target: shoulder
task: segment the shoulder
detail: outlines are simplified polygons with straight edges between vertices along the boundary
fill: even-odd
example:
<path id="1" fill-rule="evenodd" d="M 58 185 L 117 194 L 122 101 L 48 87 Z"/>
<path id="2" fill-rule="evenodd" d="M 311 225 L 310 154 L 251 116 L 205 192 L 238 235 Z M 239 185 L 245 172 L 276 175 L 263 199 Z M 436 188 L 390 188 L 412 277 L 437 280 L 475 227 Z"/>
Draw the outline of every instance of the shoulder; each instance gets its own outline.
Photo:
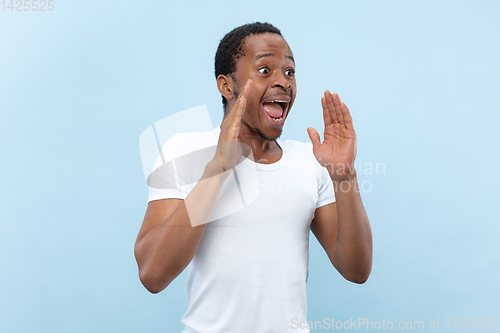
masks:
<path id="1" fill-rule="evenodd" d="M 162 151 L 170 155 L 174 155 L 174 158 L 187 153 L 204 148 L 212 146 L 217 144 L 218 139 L 217 134 L 214 129 L 210 131 L 178 133 L 168 139 L 162 147 Z"/>
<path id="2" fill-rule="evenodd" d="M 173 136 L 167 140 L 167 143 L 176 143 L 195 142 L 204 141 L 202 142 L 212 141 L 215 137 L 214 129 L 210 131 L 198 132 L 193 132 L 177 133 Z"/>

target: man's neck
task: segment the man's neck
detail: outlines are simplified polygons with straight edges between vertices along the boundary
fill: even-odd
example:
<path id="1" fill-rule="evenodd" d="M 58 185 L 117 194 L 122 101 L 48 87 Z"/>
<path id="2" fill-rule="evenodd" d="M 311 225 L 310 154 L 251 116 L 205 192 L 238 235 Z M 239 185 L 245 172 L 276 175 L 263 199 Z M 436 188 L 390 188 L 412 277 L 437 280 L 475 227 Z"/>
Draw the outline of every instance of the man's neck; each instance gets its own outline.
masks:
<path id="1" fill-rule="evenodd" d="M 268 164 L 277 162 L 282 156 L 282 148 L 278 144 L 276 140 L 272 140 L 264 139 L 259 136 L 240 135 L 241 142 L 246 144 L 251 147 L 252 151 L 253 159 L 256 163 Z"/>

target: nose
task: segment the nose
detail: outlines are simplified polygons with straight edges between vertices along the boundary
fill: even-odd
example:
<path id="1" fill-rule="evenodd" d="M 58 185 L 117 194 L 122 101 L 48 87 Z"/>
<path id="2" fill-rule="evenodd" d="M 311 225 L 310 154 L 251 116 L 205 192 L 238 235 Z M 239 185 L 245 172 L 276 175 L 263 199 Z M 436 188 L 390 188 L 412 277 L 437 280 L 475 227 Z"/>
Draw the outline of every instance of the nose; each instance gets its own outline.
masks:
<path id="1" fill-rule="evenodd" d="M 280 71 L 276 71 L 274 76 L 273 77 L 272 86 L 275 87 L 280 87 L 285 90 L 288 90 L 290 87 L 291 86 L 289 81 L 286 77 L 284 73 Z"/>

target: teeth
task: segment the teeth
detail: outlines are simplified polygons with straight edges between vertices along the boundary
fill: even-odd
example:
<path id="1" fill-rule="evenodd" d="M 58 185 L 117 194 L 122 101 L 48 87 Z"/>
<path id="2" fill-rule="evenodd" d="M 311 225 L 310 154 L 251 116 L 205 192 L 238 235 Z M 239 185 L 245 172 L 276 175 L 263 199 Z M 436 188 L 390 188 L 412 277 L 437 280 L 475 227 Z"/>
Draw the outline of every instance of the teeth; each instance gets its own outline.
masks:
<path id="1" fill-rule="evenodd" d="M 283 118 L 281 117 L 279 118 L 271 118 L 275 121 L 279 121 Z"/>

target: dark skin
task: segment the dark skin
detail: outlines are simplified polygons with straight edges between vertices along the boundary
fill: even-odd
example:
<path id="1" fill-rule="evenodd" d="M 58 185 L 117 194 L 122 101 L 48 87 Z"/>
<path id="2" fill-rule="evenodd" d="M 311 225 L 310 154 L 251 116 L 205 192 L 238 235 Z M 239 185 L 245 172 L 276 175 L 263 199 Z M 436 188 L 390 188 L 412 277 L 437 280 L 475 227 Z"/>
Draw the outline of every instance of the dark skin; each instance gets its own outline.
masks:
<path id="1" fill-rule="evenodd" d="M 274 139 L 278 138 L 282 131 L 282 126 L 270 126 L 265 118 L 266 116 L 263 110 L 263 101 L 272 96 L 289 96 L 290 100 L 288 111 L 292 106 L 296 95 L 295 68 L 292 51 L 284 39 L 280 35 L 266 33 L 257 35 L 250 35 L 244 39 L 243 50 L 246 56 L 241 56 L 236 63 L 236 72 L 229 76 L 221 75 L 217 78 L 217 85 L 220 92 L 227 100 L 227 110 L 232 108 L 238 96 L 237 92 L 241 92 L 246 82 L 250 79 L 253 83 L 247 98 L 246 110 L 241 118 L 240 141 L 250 145 L 254 158 L 262 163 L 274 163 L 280 159 L 282 152 Z M 256 60 L 255 56 L 264 56 Z M 262 137 L 259 132 L 263 134 L 267 139 Z"/>
<path id="2" fill-rule="evenodd" d="M 274 140 L 279 137 L 296 95 L 293 55 L 286 41 L 280 35 L 266 33 L 245 37 L 243 47 L 244 55 L 237 60 L 236 71 L 232 76 L 219 75 L 217 85 L 220 92 L 228 101 L 215 156 L 207 165 L 201 179 L 185 199 L 167 199 L 150 201 L 134 247 L 141 281 L 150 292 L 158 293 L 168 286 L 185 268 L 194 256 L 204 232 L 208 218 L 222 187 L 232 169 L 240 160 L 245 144 L 251 147 L 254 159 L 260 163 L 274 163 L 282 157 L 282 150 Z M 325 130 L 323 143 L 320 142 L 319 135 L 312 127 L 307 129 L 313 145 L 313 152 L 319 163 L 327 168 L 334 186 L 336 202 L 317 208 L 310 228 L 325 250 L 333 265 L 347 280 L 357 283 L 364 283 L 370 274 L 372 262 L 372 239 L 370 225 L 360 197 L 354 164 L 356 152 L 356 138 L 348 108 L 337 95 L 326 91 L 322 101 Z M 281 121 L 276 122 L 267 116 L 263 104 L 271 99 L 287 100 Z"/>
<path id="3" fill-rule="evenodd" d="M 356 155 L 356 136 L 349 110 L 336 93 L 332 94 L 327 90 L 321 100 L 325 127 L 323 144 L 315 128 L 306 129 L 313 144 L 313 152 L 319 163 L 327 168 L 335 188 L 336 202 L 317 208 L 310 228 L 326 252 L 333 265 L 347 280 L 357 283 L 363 283 L 368 279 L 372 265 L 372 238 L 370 224 L 361 199 L 354 163 Z M 246 36 L 243 46 L 244 55 L 237 60 L 235 73 L 229 76 L 220 75 L 217 79 L 218 90 L 228 100 L 227 108 L 233 107 L 238 101 L 238 92 L 244 91 L 243 95 L 247 96 L 246 107 L 241 118 L 238 140 L 249 145 L 256 160 L 262 163 L 274 163 L 282 157 L 281 149 L 274 140 L 281 134 L 282 126 L 275 126 L 267 121 L 262 102 L 270 95 L 289 95 L 290 102 L 284 118 L 288 115 L 296 96 L 295 65 L 292 52 L 286 41 L 280 35 L 269 33 Z M 243 86 L 251 80 L 251 90 L 247 87 Z"/>

